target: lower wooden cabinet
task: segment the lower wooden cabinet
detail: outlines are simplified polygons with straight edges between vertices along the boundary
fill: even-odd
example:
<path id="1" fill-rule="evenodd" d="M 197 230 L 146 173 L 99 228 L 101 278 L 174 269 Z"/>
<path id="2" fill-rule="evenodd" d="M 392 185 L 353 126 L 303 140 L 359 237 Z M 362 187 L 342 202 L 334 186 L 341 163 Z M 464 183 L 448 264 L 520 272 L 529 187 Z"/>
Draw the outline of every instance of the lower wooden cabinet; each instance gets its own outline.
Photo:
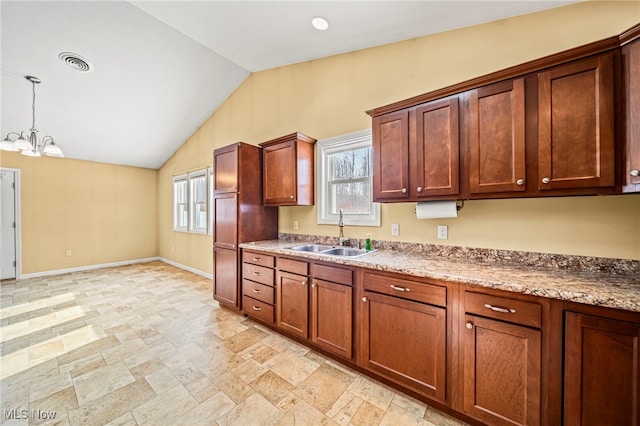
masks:
<path id="1" fill-rule="evenodd" d="M 353 354 L 352 329 L 353 324 L 352 315 L 353 309 L 352 286 L 340 284 L 314 278 L 311 290 L 311 341 L 318 346 L 328 351 L 351 360 Z"/>
<path id="2" fill-rule="evenodd" d="M 540 425 L 541 332 L 535 329 L 472 315 L 465 315 L 464 354 L 464 390 L 463 397 L 465 413 L 486 423 L 498 425 Z"/>
<path id="3" fill-rule="evenodd" d="M 236 309 L 239 305 L 238 288 L 238 254 L 237 250 L 215 247 L 214 250 L 214 297 L 219 303 L 232 309 Z"/>
<path id="4" fill-rule="evenodd" d="M 308 335 L 308 277 L 287 272 L 281 271 L 277 271 L 276 276 L 276 326 L 300 338 L 307 339 Z"/>
<path id="5" fill-rule="evenodd" d="M 565 358 L 564 381 L 564 425 L 640 425 L 640 324 L 631 323 L 575 313 L 567 312 L 565 316 Z"/>

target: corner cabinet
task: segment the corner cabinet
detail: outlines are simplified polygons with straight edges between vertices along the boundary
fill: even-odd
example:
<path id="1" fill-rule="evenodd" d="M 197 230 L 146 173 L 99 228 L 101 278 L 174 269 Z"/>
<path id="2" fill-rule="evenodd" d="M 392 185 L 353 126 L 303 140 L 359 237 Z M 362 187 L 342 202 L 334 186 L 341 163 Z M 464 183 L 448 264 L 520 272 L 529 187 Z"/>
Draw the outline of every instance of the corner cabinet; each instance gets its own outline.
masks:
<path id="1" fill-rule="evenodd" d="M 623 172 L 623 192 L 640 192 L 640 26 L 635 31 L 627 35 L 632 41 L 626 41 L 622 48 L 623 67 L 624 73 L 625 101 L 624 105 L 625 111 L 625 134 L 626 138 L 625 151 L 625 158 Z"/>
<path id="2" fill-rule="evenodd" d="M 582 425 L 640 425 L 640 324 L 621 321 L 573 312 L 566 312 L 565 317 L 564 417 L 564 426 Z"/>
<path id="3" fill-rule="evenodd" d="M 375 117 L 372 122 L 373 134 L 373 201 L 414 201 L 435 196 L 456 196 L 459 192 L 459 149 L 460 145 L 459 130 L 459 97 L 454 97 L 421 104 L 413 108 Z"/>
<path id="4" fill-rule="evenodd" d="M 265 206 L 281 206 L 314 205 L 314 145 L 316 140 L 301 133 L 293 133 L 288 135 L 260 144 L 263 149 L 263 181 L 264 195 L 263 202 Z"/>
<path id="5" fill-rule="evenodd" d="M 615 160 L 614 73 L 613 52 L 562 65 L 538 74 L 538 189 L 542 190 L 613 187 L 615 182 Z"/>

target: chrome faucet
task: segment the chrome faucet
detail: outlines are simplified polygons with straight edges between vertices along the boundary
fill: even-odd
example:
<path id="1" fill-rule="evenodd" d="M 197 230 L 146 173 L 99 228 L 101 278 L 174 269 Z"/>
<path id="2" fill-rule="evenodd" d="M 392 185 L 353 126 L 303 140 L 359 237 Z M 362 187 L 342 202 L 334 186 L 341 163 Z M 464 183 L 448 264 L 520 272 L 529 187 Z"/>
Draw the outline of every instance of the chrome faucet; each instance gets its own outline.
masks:
<path id="1" fill-rule="evenodd" d="M 348 245 L 349 239 L 344 237 L 343 228 L 344 228 L 343 215 L 343 209 L 340 209 L 339 214 L 339 220 L 338 224 L 339 228 L 339 245 L 341 246 Z"/>

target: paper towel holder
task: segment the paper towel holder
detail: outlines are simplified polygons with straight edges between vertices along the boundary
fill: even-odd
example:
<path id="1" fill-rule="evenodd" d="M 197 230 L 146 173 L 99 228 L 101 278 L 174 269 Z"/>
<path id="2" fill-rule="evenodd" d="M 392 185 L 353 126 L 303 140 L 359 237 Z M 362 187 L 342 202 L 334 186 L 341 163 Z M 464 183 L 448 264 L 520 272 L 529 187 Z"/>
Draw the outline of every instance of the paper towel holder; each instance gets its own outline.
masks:
<path id="1" fill-rule="evenodd" d="M 459 211 L 464 207 L 464 200 L 456 200 L 456 211 L 460 212 Z M 416 213 L 416 208 L 414 208 L 414 213 Z"/>

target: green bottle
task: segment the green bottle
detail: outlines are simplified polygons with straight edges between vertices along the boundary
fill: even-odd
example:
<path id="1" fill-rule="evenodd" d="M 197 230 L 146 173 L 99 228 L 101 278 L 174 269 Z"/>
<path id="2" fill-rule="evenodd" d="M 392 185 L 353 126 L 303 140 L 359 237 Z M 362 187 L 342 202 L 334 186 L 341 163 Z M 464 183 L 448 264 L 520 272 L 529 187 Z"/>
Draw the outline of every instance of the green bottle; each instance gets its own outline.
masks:
<path id="1" fill-rule="evenodd" d="M 372 250 L 371 245 L 371 238 L 369 232 L 366 237 L 365 248 L 367 251 L 371 251 Z"/>

